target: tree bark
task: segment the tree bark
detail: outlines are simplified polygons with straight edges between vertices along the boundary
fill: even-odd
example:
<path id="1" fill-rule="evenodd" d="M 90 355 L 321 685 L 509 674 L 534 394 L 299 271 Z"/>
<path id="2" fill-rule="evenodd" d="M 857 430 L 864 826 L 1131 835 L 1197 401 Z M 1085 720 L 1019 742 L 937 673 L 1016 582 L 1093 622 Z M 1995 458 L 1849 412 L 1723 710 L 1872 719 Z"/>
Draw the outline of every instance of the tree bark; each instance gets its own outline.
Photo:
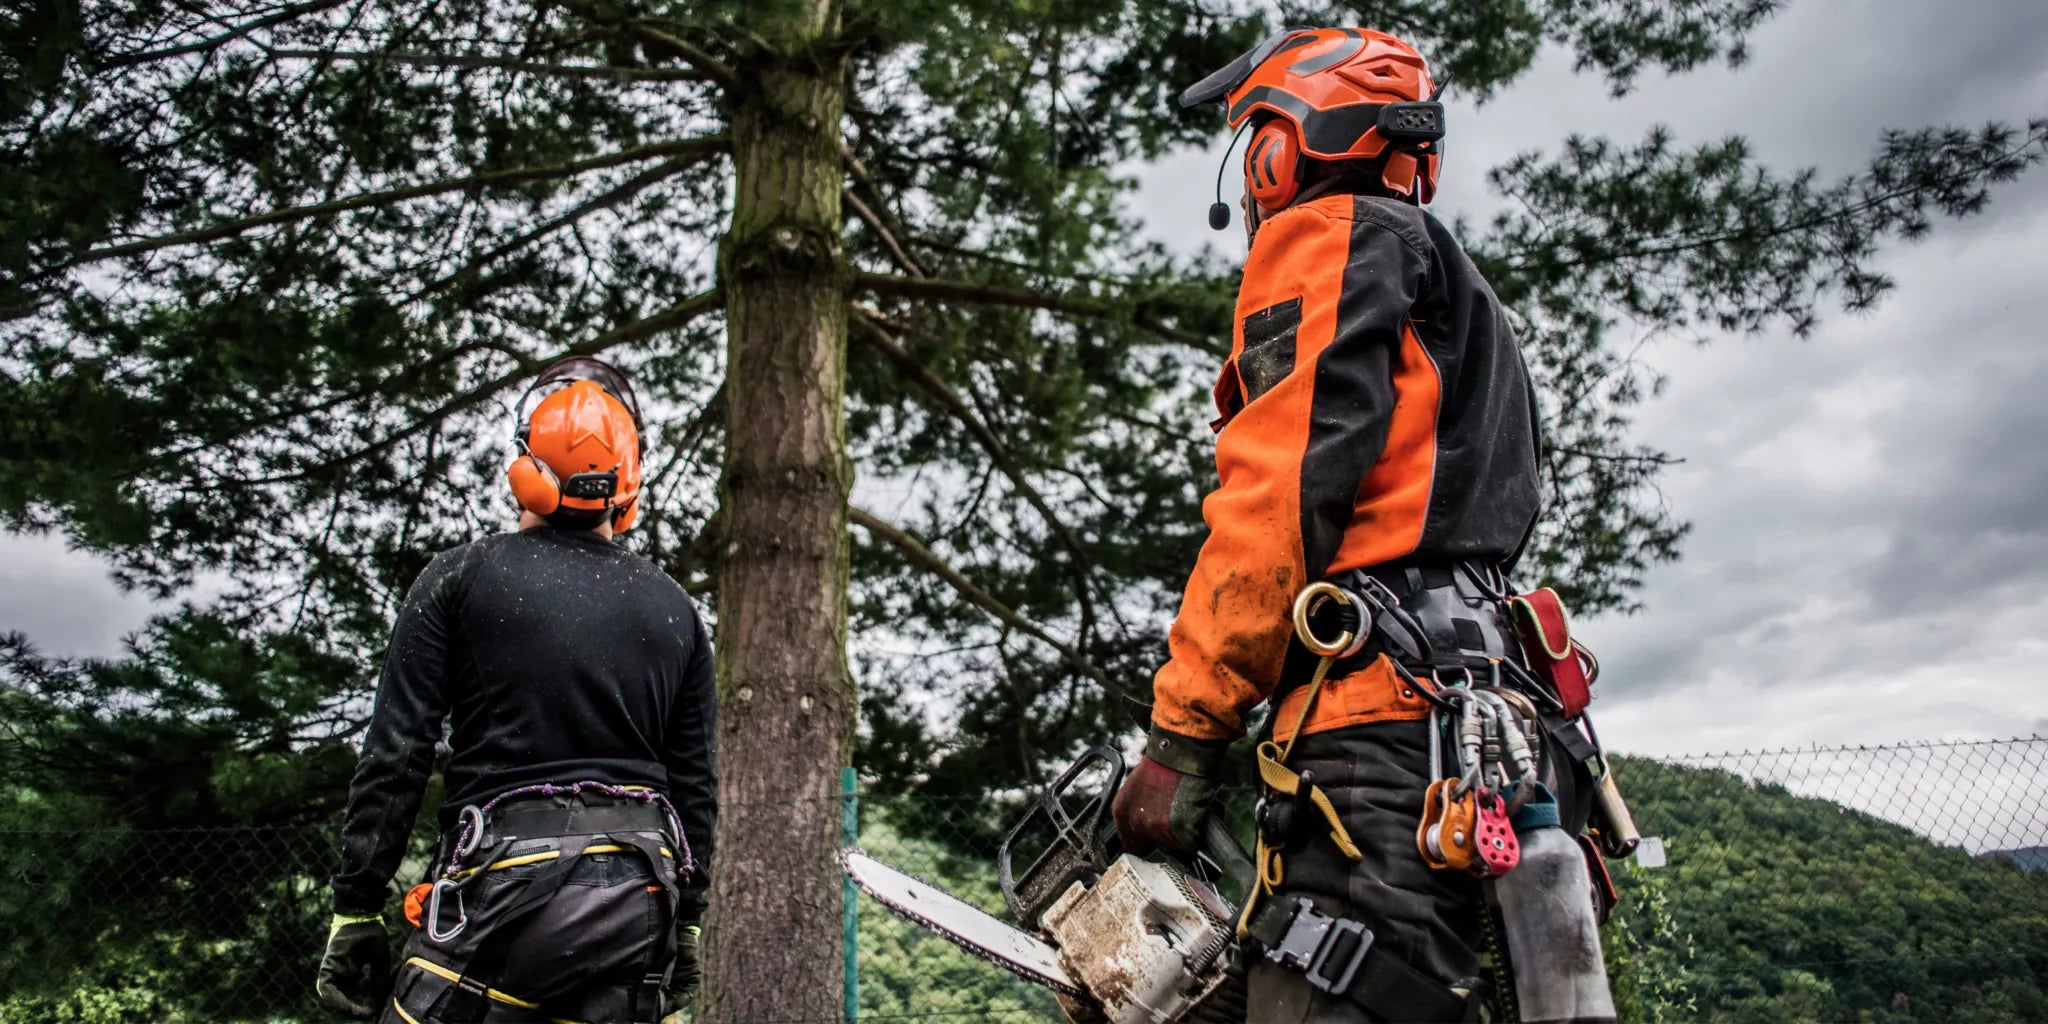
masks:
<path id="1" fill-rule="evenodd" d="M 848 762 L 857 703 L 845 657 L 849 544 L 846 504 L 852 481 L 843 410 L 850 274 L 842 243 L 840 139 L 846 75 L 833 0 L 794 0 L 762 7 L 750 27 L 764 45 L 733 64 L 730 125 L 735 176 L 734 218 L 719 255 L 728 316 L 727 439 L 721 492 L 717 662 L 720 692 L 720 818 L 708 937 L 708 971 L 698 1017 L 717 1022 L 842 1018 L 841 884 L 835 858 L 839 842 L 838 770 Z"/>

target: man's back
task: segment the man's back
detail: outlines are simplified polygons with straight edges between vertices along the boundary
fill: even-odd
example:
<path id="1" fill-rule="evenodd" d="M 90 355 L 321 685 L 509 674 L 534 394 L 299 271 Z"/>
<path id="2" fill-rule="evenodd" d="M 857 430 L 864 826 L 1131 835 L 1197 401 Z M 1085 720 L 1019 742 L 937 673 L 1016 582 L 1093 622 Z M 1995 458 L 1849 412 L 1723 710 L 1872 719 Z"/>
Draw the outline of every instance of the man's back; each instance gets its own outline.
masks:
<path id="1" fill-rule="evenodd" d="M 592 531 L 540 527 L 486 538 L 441 554 L 415 582 L 396 623 L 362 760 L 352 787 L 343 874 L 336 879 L 338 907 L 364 914 L 380 906 L 432 762 L 444 717 L 453 722 L 441 827 L 451 829 L 461 808 L 522 786 L 583 780 L 648 787 L 664 792 L 677 807 L 693 855 L 709 861 L 715 776 L 715 698 L 708 636 L 688 595 L 656 566 Z"/>
<path id="2" fill-rule="evenodd" d="M 694 607 L 680 587 L 651 563 L 590 532 L 542 528 L 487 538 L 446 555 L 456 560 L 458 625 L 449 663 L 453 727 L 446 802 L 457 807 L 527 784 L 583 778 L 668 789 L 663 765 L 691 750 L 707 750 L 715 737 L 702 729 L 708 717 L 680 704 L 712 697 L 690 689 L 692 677 L 709 672 L 710 650 Z"/>

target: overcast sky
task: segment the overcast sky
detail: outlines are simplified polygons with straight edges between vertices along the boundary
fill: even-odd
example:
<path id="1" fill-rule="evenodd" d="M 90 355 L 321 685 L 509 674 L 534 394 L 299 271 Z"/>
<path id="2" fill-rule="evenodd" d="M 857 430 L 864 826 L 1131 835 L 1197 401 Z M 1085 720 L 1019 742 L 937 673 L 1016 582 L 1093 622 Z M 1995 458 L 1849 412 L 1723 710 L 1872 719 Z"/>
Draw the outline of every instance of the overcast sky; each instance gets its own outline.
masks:
<path id="1" fill-rule="evenodd" d="M 1832 315 L 1810 339 L 1734 337 L 1701 349 L 1675 341 L 1651 347 L 1647 359 L 1671 377 L 1668 392 L 1641 409 L 1639 437 L 1687 460 L 1665 474 L 1667 499 L 1695 527 L 1680 562 L 1651 572 L 1641 615 L 1580 622 L 1580 633 L 1603 655 L 1602 732 L 1619 749 L 1656 753 L 1943 738 L 1990 738 L 2048 731 L 2048 700 L 2037 683 L 2048 634 L 2048 360 L 2043 296 L 2048 293 L 2048 168 L 1997 192 L 1988 216 L 1938 227 L 1927 242 L 1890 248 L 1881 262 L 1900 285 L 1872 316 Z M 1631 98 L 1612 102 L 1598 79 L 1574 77 L 1566 54 L 1550 54 L 1528 78 L 1482 109 L 1454 102 L 1439 216 L 1483 220 L 1493 206 L 1482 175 L 1514 153 L 1578 132 L 1635 140 L 1651 123 L 1669 123 L 1685 143 L 1743 131 L 1771 166 L 1849 173 L 1866 160 L 1883 128 L 2048 115 L 2048 4 L 2018 0 L 1804 0 L 1755 35 L 1750 66 L 1647 81 Z M 104 566 L 49 539 L 0 536 L 0 629 L 21 629 L 51 653 L 110 654 L 152 609 L 109 583 Z M 1146 172 L 1137 207 L 1157 236 L 1190 250 L 1210 243 L 1241 256 L 1240 234 L 1212 235 L 1204 226 L 1217 149 L 1169 160 Z"/>

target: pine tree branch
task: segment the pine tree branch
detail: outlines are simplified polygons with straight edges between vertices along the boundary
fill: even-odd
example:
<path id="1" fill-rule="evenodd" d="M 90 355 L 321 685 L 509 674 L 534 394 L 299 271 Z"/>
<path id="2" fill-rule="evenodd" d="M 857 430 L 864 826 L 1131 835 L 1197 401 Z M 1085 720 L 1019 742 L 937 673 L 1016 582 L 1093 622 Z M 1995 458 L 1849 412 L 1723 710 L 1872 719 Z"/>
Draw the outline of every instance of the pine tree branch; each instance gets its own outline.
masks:
<path id="1" fill-rule="evenodd" d="M 707 81 L 709 76 L 694 68 L 646 68 L 625 66 L 561 65 L 482 55 L 355 51 L 335 51 L 265 48 L 266 52 L 277 59 L 335 60 L 441 69 L 500 69 L 548 76 L 605 79 L 620 81 Z"/>
<path id="2" fill-rule="evenodd" d="M 412 424 L 363 447 L 323 460 L 310 468 L 265 478 L 224 480 L 215 486 L 251 487 L 299 481 L 327 473 L 383 451 L 442 422 L 454 414 L 482 402 L 552 362 L 575 355 L 596 355 L 622 344 L 640 340 L 684 326 L 699 316 L 723 306 L 722 290 L 714 288 L 685 299 L 657 313 L 623 325 L 581 343 L 572 345 L 546 357 L 521 360 L 509 371 L 466 390 L 415 420 Z"/>
<path id="3" fill-rule="evenodd" d="M 954 390 L 901 347 L 876 323 L 856 308 L 856 322 L 863 328 L 857 335 L 888 360 L 958 422 L 962 424 L 990 458 L 997 470 L 1003 474 L 1058 538 L 1067 551 L 1081 617 L 1083 643 L 1093 632 L 1095 615 L 1090 578 L 1094 563 L 1079 539 L 1010 456 L 1007 447 L 988 424 Z"/>
<path id="4" fill-rule="evenodd" d="M 635 20 L 627 23 L 627 28 L 642 39 L 673 51 L 704 77 L 724 89 L 731 90 L 739 87 L 739 78 L 733 70 L 704 49 L 644 22 Z"/>
<path id="5" fill-rule="evenodd" d="M 979 587 L 909 534 L 858 506 L 848 504 L 849 520 L 896 549 L 917 566 L 938 577 L 969 602 L 1008 626 L 1047 644 L 1071 667 L 1099 683 L 1108 691 L 1136 704 L 1145 704 L 1111 679 L 1109 675 L 1074 649 L 1056 638 L 1041 626 L 1012 609 Z"/>
<path id="6" fill-rule="evenodd" d="M 558 165 L 497 170 L 442 181 L 354 195 L 327 202 L 275 210 L 206 227 L 91 250 L 51 269 L 51 274 L 91 263 L 145 253 L 165 248 L 209 242 L 261 227 L 333 215 L 361 209 L 379 207 L 449 192 L 559 178 L 663 156 L 692 155 L 699 157 L 724 149 L 727 140 L 723 134 L 652 144 Z"/>
<path id="7" fill-rule="evenodd" d="M 1100 301 L 982 283 L 936 278 L 909 278 L 871 273 L 858 273 L 855 280 L 855 287 L 882 295 L 907 299 L 1031 308 L 1095 318 L 1120 318 L 1124 311 Z"/>
<path id="8" fill-rule="evenodd" d="M 1590 461 L 1639 466 L 1660 467 L 1684 464 L 1687 459 L 1661 452 L 1629 452 L 1607 451 L 1567 445 L 1548 445 L 1549 451 L 1559 456 L 1580 458 Z"/>
<path id="9" fill-rule="evenodd" d="M 980 283 L 936 278 L 916 278 L 863 272 L 855 275 L 854 287 L 881 295 L 909 299 L 1038 309 L 1078 316 L 1122 321 L 1167 340 L 1219 356 L 1227 356 L 1227 351 L 1198 336 L 1160 324 L 1146 316 L 1103 301 Z"/>
<path id="10" fill-rule="evenodd" d="M 95 66 L 96 71 L 114 70 L 178 56 L 212 50 L 256 31 L 283 23 L 305 15 L 341 6 L 350 0 L 309 0 L 287 7 L 273 14 L 245 23 L 217 36 L 187 44 L 114 57 Z"/>
<path id="11" fill-rule="evenodd" d="M 1735 243 L 1750 243 L 1815 229 L 1829 223 L 1852 218 L 1895 201 L 1939 190 L 1939 185 L 1918 180 L 1886 191 L 1865 195 L 1856 202 L 1820 211 L 1790 223 L 1769 225 L 1762 229 L 1743 229 L 1655 239 L 1646 244 L 1546 262 L 1545 269 L 1572 269 L 1682 253 Z M 2048 153 L 2048 122 L 2035 122 L 2019 144 L 1985 156 L 1975 164 L 1955 169 L 1950 178 L 1972 179 L 2020 160 L 2033 164 Z M 1519 270 L 1529 268 L 1534 247 L 1508 254 L 1510 267 Z"/>
<path id="12" fill-rule="evenodd" d="M 592 213 L 615 206 L 648 187 L 696 164 L 702 156 L 687 156 L 664 162 L 488 251 L 465 262 L 463 266 L 423 287 L 408 298 L 415 300 L 434 293 L 514 251 L 575 223 Z"/>
<path id="13" fill-rule="evenodd" d="M 851 188 L 845 188 L 843 192 L 843 199 L 869 228 L 875 232 L 891 253 L 898 265 L 913 278 L 926 278 L 925 272 L 910 256 L 895 236 L 885 225 L 879 216 L 856 196 Z"/>

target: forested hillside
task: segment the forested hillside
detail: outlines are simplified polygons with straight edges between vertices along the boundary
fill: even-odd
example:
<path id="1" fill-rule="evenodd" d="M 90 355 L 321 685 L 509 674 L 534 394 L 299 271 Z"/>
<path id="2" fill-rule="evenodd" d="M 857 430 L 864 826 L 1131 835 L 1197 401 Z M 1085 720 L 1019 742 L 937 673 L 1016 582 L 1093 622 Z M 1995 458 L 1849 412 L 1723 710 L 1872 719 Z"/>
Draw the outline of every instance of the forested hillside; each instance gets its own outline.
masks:
<path id="1" fill-rule="evenodd" d="M 1644 1020 L 2048 1021 L 2048 878 L 1997 858 L 1975 858 L 1961 848 L 1935 845 L 1907 829 L 1827 801 L 1797 797 L 1774 785 L 1751 786 L 1733 774 L 1628 758 L 1617 766 L 1645 834 L 1665 836 L 1670 864 L 1659 871 L 1621 871 L 1628 918 L 1616 931 L 1632 948 L 1614 951 L 1631 968 L 1618 980 Z"/>

